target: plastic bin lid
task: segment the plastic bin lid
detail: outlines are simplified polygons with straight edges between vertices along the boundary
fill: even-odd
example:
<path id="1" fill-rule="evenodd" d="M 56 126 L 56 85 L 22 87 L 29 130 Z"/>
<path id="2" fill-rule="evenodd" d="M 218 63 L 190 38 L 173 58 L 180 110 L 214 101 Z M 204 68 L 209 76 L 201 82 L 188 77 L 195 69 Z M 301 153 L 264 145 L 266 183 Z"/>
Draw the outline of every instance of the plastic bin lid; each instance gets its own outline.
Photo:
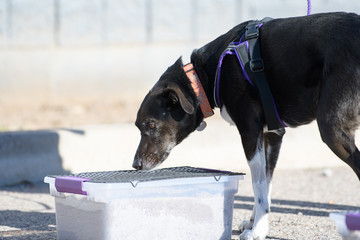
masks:
<path id="1" fill-rule="evenodd" d="M 207 177 L 213 177 L 217 180 L 223 176 L 233 176 L 246 175 L 243 173 L 239 173 L 227 171 L 214 170 L 214 169 L 197 168 L 185 166 L 186 167 L 177 167 L 157 169 L 152 171 L 134 170 L 111 171 L 95 172 L 88 172 L 76 174 L 59 176 L 48 176 L 54 178 L 55 178 L 55 186 L 58 192 L 63 192 L 80 194 L 87 195 L 82 189 L 82 182 L 99 183 L 131 183 L 135 187 L 138 182 L 143 182 L 163 180 L 184 178 Z"/>
<path id="2" fill-rule="evenodd" d="M 197 168 L 185 166 L 183 167 L 179 167 L 165 168 L 148 171 L 142 170 L 129 170 L 113 171 L 91 172 L 80 173 L 78 174 L 66 175 L 66 176 L 75 178 L 86 179 L 86 182 L 99 183 L 117 183 L 140 182 L 171 179 L 180 178 L 207 177 L 235 176 L 236 175 L 246 175 L 243 173 L 239 173 L 227 171 L 213 170 L 215 169 Z M 54 178 L 61 177 L 65 177 L 64 176 L 49 176 Z"/>

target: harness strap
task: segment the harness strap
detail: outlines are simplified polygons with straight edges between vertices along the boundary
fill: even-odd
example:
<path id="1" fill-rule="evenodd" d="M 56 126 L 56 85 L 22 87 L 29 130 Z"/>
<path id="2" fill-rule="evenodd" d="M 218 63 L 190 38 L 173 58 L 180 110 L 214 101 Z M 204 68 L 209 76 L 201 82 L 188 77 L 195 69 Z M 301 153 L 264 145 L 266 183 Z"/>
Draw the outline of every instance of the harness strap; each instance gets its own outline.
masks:
<path id="1" fill-rule="evenodd" d="M 241 34 L 240 41 L 231 43 L 221 56 L 219 62 L 216 74 L 214 95 L 215 97 L 215 102 L 218 107 L 220 106 L 219 87 L 221 68 L 223 58 L 227 55 L 231 55 L 236 54 L 240 64 L 244 78 L 253 86 L 255 86 L 258 90 L 262 104 L 265 118 L 267 124 L 268 130 L 273 130 L 286 127 L 280 118 L 270 89 L 264 69 L 264 63 L 261 54 L 259 40 L 258 41 L 259 33 L 259 28 L 266 22 L 272 19 L 266 18 L 261 21 L 253 21 L 248 24 L 245 29 L 245 32 Z"/>
<path id="2" fill-rule="evenodd" d="M 263 108 L 266 122 L 267 122 L 268 130 L 273 130 L 285 127 L 285 125 L 279 117 L 276 107 L 267 79 L 264 69 L 264 63 L 261 54 L 259 40 L 258 41 L 259 34 L 260 22 L 254 21 L 249 24 L 246 28 L 245 37 L 249 44 L 249 62 L 248 64 L 254 78 L 259 93 Z M 243 65 L 247 65 L 247 63 L 243 62 Z"/>

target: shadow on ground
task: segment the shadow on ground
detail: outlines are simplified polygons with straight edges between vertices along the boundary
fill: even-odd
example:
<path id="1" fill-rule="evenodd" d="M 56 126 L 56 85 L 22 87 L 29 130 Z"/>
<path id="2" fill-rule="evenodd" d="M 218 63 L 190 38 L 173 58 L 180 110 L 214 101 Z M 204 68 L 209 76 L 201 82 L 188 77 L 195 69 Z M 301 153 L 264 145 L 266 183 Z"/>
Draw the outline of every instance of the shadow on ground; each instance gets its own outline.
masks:
<path id="1" fill-rule="evenodd" d="M 13 239 L 56 239 L 56 226 L 55 213 L 29 212 L 25 212 L 14 210 L 7 210 L 3 211 L 0 211 L 0 226 L 6 226 L 9 230 L 0 232 L 0 239 L 8 240 Z"/>
<path id="2" fill-rule="evenodd" d="M 334 211 L 346 211 L 357 210 L 359 206 L 342 205 L 326 203 L 314 202 L 308 201 L 288 200 L 272 199 L 271 212 L 286 214 L 297 214 L 301 213 L 308 216 L 317 216 L 322 217 L 320 216 L 329 217 L 329 212 Z M 234 208 L 252 210 L 253 206 L 254 198 L 246 196 L 235 196 Z"/>

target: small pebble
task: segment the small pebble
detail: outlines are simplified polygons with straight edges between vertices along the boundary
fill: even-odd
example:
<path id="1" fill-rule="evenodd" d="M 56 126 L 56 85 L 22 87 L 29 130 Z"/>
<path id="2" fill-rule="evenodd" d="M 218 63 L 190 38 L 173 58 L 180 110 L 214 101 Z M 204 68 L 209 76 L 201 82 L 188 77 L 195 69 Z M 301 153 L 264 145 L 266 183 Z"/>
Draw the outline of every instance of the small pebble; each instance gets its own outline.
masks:
<path id="1" fill-rule="evenodd" d="M 322 176 L 327 177 L 331 177 L 333 174 L 332 170 L 327 168 L 325 169 L 323 169 L 322 172 Z"/>

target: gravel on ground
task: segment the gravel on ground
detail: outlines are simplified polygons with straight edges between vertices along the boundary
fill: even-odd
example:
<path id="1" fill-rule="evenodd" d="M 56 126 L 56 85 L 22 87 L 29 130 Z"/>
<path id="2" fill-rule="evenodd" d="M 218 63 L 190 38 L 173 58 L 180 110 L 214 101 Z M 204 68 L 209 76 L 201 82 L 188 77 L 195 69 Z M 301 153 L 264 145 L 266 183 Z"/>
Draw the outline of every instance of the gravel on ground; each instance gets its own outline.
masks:
<path id="1" fill-rule="evenodd" d="M 328 217 L 330 212 L 360 210 L 360 182 L 350 168 L 340 167 L 341 168 L 292 170 L 280 169 L 275 172 L 272 195 L 272 207 L 269 219 L 270 223 L 270 231 L 267 239 L 281 240 L 294 239 L 341 239 L 336 230 L 334 222 Z M 0 239 L 12 240 L 19 239 L 38 239 L 43 240 L 56 239 L 56 223 L 54 199 L 49 195 L 47 185 L 40 183 L 23 183 L 13 186 L 0 188 Z M 234 199 L 234 206 L 232 239 L 237 240 L 239 235 L 238 226 L 241 221 L 250 217 L 253 204 L 253 197 L 250 177 L 248 176 L 239 185 L 239 190 Z"/>

